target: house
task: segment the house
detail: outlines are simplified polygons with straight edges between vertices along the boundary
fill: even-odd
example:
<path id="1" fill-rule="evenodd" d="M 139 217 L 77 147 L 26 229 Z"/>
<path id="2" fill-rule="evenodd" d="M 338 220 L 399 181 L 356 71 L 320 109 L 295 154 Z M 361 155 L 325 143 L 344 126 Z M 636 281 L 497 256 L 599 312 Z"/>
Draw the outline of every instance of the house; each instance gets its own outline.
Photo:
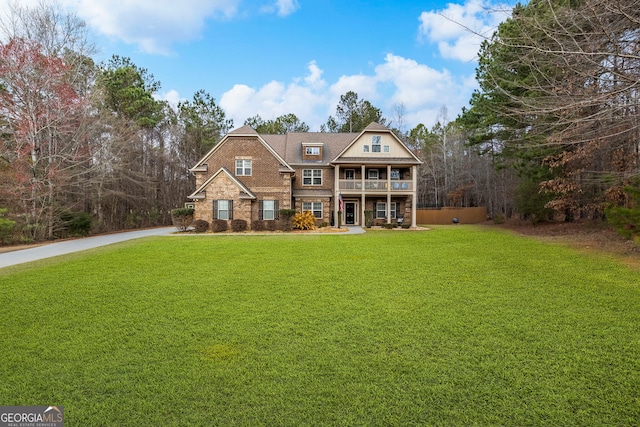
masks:
<path id="1" fill-rule="evenodd" d="M 244 219 L 249 228 L 254 220 L 278 220 L 279 209 L 293 209 L 312 212 L 319 223 L 338 224 L 337 218 L 340 211 L 343 225 L 365 225 L 365 211 L 372 211 L 375 223 L 403 221 L 416 227 L 416 200 L 417 166 L 422 163 L 387 127 L 373 123 L 359 133 L 289 133 L 285 135 L 271 135 L 259 134 L 247 125 L 229 133 L 191 169 L 196 178 L 196 189 L 189 197 L 195 209 L 194 217 L 210 222 L 215 219 Z"/>

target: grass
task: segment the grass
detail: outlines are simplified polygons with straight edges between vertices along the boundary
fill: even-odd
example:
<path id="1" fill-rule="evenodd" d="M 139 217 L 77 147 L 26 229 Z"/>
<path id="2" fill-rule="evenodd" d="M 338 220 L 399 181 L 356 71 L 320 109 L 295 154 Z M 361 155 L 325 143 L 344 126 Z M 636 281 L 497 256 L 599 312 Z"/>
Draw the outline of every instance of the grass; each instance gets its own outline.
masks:
<path id="1" fill-rule="evenodd" d="M 363 235 L 211 236 L 148 238 L 0 271 L 0 405 L 62 405 L 68 426 L 400 425 L 634 426 L 640 418 L 640 294 L 638 274 L 618 262 L 494 230 L 469 227 L 441 227 L 428 232 L 370 231 Z"/>

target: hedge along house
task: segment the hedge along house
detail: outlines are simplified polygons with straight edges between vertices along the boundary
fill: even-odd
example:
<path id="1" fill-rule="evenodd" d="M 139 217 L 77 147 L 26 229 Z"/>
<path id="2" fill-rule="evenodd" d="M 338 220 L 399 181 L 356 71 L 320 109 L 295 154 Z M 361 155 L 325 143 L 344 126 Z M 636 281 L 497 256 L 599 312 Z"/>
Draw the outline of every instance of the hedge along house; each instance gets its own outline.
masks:
<path id="1" fill-rule="evenodd" d="M 365 225 L 365 211 L 371 211 L 375 223 L 389 223 L 401 220 L 416 227 L 416 200 L 417 166 L 422 163 L 387 127 L 373 123 L 359 133 L 290 133 L 283 135 L 260 134 L 246 125 L 229 133 L 191 169 L 196 178 L 196 189 L 189 197 L 195 209 L 194 217 L 210 222 L 215 219 L 231 220 L 244 219 L 250 227 L 255 220 L 278 220 L 280 208 L 313 212 L 318 224 L 324 222 L 337 225 L 339 213 L 345 225 Z"/>

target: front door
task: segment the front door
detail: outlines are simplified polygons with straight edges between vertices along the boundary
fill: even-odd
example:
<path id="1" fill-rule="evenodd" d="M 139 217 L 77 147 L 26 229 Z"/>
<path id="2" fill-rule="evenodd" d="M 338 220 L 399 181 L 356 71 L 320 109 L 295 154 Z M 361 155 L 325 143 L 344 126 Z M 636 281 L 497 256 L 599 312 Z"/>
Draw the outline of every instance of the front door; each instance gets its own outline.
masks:
<path id="1" fill-rule="evenodd" d="M 348 225 L 354 225 L 355 223 L 355 219 L 356 203 L 352 202 L 346 202 L 345 205 L 345 224 Z"/>

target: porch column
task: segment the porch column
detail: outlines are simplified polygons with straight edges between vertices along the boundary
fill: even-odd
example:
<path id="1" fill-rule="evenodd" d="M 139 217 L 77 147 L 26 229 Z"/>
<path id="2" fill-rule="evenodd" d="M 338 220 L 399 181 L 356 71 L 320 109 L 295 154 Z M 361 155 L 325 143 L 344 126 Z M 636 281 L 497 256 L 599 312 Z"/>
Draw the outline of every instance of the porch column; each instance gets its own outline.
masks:
<path id="1" fill-rule="evenodd" d="M 365 219 L 365 211 L 366 209 L 365 204 L 366 200 L 366 196 L 363 191 L 363 193 L 361 195 L 361 208 L 360 225 L 361 227 L 365 227 L 366 226 Z"/>
<path id="2" fill-rule="evenodd" d="M 413 165 L 412 168 L 412 221 L 411 226 L 416 228 L 417 214 L 417 166 Z"/>
<path id="3" fill-rule="evenodd" d="M 366 196 L 365 183 L 365 178 L 366 168 L 364 164 L 361 167 L 361 207 L 362 214 L 361 219 L 361 226 L 365 226 L 365 219 L 364 212 L 366 208 L 365 207 Z"/>
<path id="4" fill-rule="evenodd" d="M 386 184 L 387 198 L 387 213 L 388 223 L 392 223 L 391 214 L 391 199 L 392 201 L 391 194 L 391 165 L 387 165 L 387 180 Z"/>
<path id="5" fill-rule="evenodd" d="M 339 221 L 339 195 L 340 191 L 339 184 L 339 176 L 340 166 L 339 164 L 335 166 L 334 173 L 334 227 L 337 228 L 340 226 Z"/>

